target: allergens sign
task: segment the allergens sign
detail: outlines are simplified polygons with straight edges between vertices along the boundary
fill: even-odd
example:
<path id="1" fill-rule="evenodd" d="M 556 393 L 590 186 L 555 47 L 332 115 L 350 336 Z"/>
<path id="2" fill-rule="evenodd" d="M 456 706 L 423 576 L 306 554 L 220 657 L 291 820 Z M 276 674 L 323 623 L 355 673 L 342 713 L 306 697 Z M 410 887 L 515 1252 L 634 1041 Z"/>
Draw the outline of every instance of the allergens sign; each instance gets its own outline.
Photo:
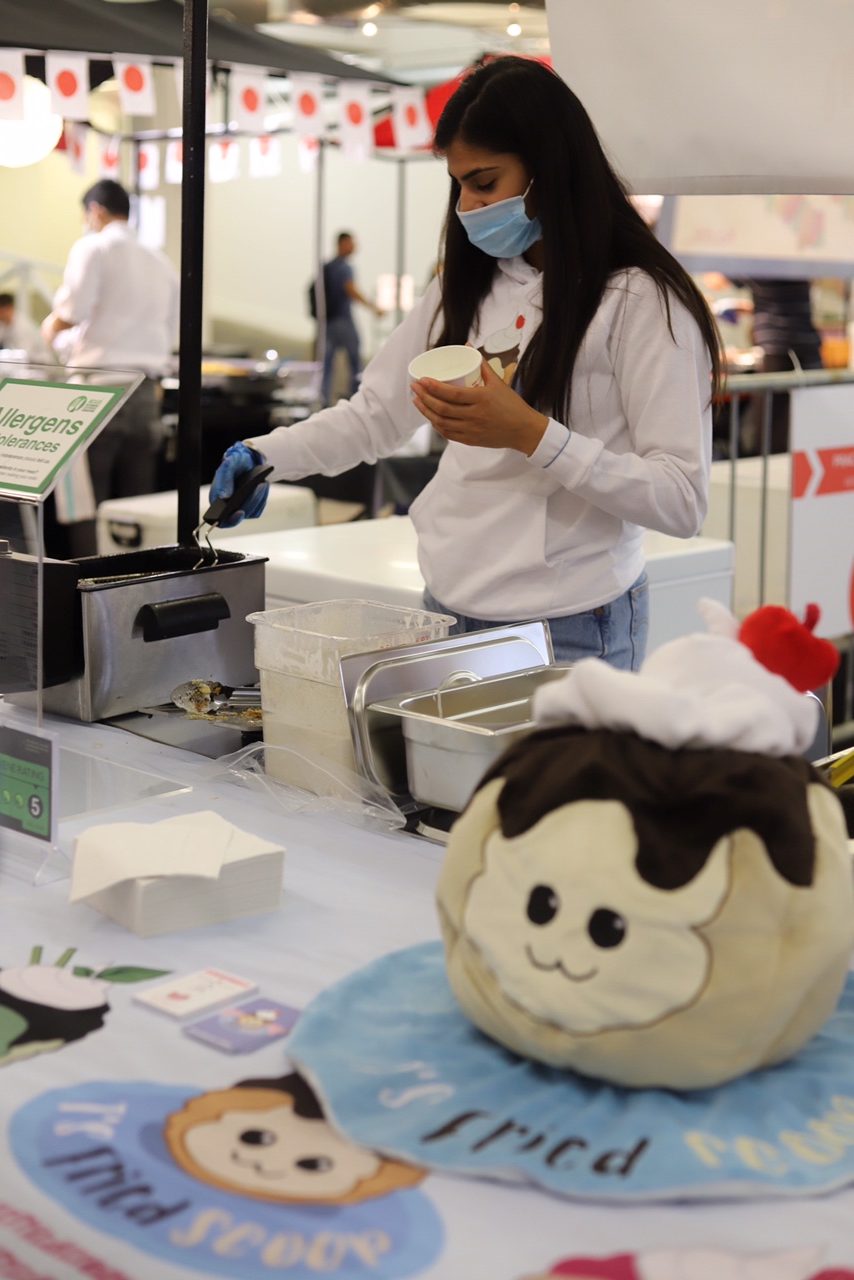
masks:
<path id="1" fill-rule="evenodd" d="M 128 387 L 64 383 L 8 378 L 0 381 L 0 494 L 10 497 L 44 498 L 49 494 L 61 471 L 74 454 L 85 448 L 126 394 Z"/>

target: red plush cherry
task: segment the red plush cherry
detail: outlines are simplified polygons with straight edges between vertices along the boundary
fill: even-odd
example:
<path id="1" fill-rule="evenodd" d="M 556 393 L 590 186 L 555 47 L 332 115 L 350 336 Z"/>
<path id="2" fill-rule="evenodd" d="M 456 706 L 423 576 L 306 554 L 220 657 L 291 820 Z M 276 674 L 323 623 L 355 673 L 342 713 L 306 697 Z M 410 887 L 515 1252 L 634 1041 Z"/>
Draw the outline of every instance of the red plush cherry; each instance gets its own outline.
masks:
<path id="1" fill-rule="evenodd" d="M 817 689 L 832 679 L 839 665 L 841 655 L 834 644 L 813 634 L 820 615 L 818 604 L 808 604 L 803 623 L 790 611 L 780 606 L 770 605 L 763 606 L 746 617 L 740 626 L 738 639 L 750 649 L 758 661 L 770 671 L 783 677 L 799 691 L 804 692 Z"/>

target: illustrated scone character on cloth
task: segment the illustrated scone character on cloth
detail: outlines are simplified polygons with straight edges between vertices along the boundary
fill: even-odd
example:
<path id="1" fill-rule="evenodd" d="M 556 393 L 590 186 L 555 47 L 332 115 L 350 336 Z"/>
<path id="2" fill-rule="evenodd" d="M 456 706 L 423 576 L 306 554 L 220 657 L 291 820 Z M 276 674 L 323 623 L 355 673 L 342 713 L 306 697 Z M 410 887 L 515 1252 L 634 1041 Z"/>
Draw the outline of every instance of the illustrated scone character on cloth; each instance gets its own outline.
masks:
<path id="1" fill-rule="evenodd" d="M 342 1137 L 327 1123 L 317 1098 L 306 1081 L 295 1072 L 281 1078 L 247 1080 L 229 1088 L 198 1095 L 168 1118 L 165 1130 L 166 1145 L 173 1158 L 190 1175 L 215 1187 L 265 1201 L 310 1204 L 356 1204 L 420 1183 L 424 1170 L 381 1156 Z"/>
<path id="2" fill-rule="evenodd" d="M 450 983 L 461 1008 L 483 1032 L 521 1055 L 621 1085 L 689 1089 L 716 1085 L 757 1068 L 782 1062 L 799 1050 L 831 1015 L 845 980 L 854 941 L 854 892 L 844 816 L 834 792 L 802 757 L 816 736 L 819 703 L 804 692 L 829 680 L 839 659 L 835 647 L 811 634 L 818 615 L 811 608 L 803 625 L 786 610 L 768 606 L 739 624 L 721 605 L 706 601 L 702 608 L 709 632 L 677 639 L 654 652 L 636 674 L 588 658 L 536 693 L 534 716 L 539 728 L 512 746 L 487 773 L 451 833 L 437 894 Z"/>

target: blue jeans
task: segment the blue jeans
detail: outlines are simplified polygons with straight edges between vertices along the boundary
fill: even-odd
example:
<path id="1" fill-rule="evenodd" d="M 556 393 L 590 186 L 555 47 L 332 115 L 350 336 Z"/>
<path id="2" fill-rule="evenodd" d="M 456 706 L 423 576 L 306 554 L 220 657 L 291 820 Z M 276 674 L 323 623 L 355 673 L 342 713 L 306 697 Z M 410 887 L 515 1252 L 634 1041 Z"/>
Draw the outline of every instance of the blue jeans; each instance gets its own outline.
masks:
<path id="1" fill-rule="evenodd" d="M 361 365 L 359 335 L 352 317 L 348 316 L 340 316 L 328 321 L 326 325 L 326 340 L 322 381 L 322 394 L 324 403 L 329 404 L 335 358 L 338 351 L 343 349 L 347 355 L 350 371 L 350 396 L 357 390 Z"/>
<path id="2" fill-rule="evenodd" d="M 615 668 L 626 670 L 638 670 L 645 655 L 649 625 L 648 579 L 645 571 L 628 590 L 612 602 L 581 613 L 547 619 L 556 661 L 560 663 L 571 663 L 586 657 L 600 658 Z M 507 623 L 477 619 L 457 614 L 457 623 L 450 629 L 452 635 L 508 625 Z M 444 606 L 425 589 L 424 608 L 435 612 L 454 614 L 454 610 Z"/>

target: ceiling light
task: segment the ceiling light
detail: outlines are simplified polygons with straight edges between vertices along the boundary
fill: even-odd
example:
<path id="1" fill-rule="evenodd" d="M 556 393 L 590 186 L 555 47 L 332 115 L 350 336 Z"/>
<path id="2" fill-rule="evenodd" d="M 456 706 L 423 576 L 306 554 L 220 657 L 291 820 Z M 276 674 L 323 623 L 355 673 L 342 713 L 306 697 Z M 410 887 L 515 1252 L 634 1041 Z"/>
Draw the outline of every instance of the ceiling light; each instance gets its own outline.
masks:
<path id="1" fill-rule="evenodd" d="M 33 164 L 43 159 L 54 149 L 62 134 L 63 124 L 62 118 L 51 111 L 51 96 L 46 84 L 25 75 L 23 83 L 23 102 L 24 118 L 20 120 L 0 120 L 0 165 L 15 168 Z"/>
<path id="2" fill-rule="evenodd" d="M 362 17 L 367 20 L 372 19 L 379 15 L 383 9 L 380 3 L 372 3 L 363 10 Z"/>
<path id="3" fill-rule="evenodd" d="M 522 33 L 522 29 L 519 23 L 514 21 L 508 24 L 506 31 L 507 35 L 516 38 Z"/>
<path id="4" fill-rule="evenodd" d="M 367 37 L 372 37 L 376 36 L 378 29 L 377 25 L 372 21 L 367 21 L 362 26 L 361 30 L 363 35 Z"/>

